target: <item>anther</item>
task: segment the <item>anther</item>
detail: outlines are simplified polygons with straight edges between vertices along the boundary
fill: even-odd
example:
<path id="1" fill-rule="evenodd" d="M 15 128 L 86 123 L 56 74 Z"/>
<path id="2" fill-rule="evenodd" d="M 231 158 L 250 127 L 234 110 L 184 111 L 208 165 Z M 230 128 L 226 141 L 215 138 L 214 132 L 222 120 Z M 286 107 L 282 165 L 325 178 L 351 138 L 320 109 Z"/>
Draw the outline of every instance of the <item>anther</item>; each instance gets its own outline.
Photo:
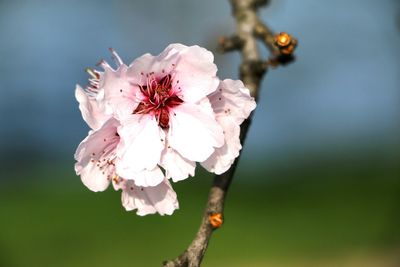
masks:
<path id="1" fill-rule="evenodd" d="M 116 182 L 114 183 L 118 184 L 120 180 L 118 175 L 116 175 L 112 178 L 113 182 Z"/>
<path id="2" fill-rule="evenodd" d="M 92 68 L 86 68 L 85 71 L 86 72 L 94 79 L 98 79 L 98 77 L 99 79 L 98 74 L 96 74 Z"/>

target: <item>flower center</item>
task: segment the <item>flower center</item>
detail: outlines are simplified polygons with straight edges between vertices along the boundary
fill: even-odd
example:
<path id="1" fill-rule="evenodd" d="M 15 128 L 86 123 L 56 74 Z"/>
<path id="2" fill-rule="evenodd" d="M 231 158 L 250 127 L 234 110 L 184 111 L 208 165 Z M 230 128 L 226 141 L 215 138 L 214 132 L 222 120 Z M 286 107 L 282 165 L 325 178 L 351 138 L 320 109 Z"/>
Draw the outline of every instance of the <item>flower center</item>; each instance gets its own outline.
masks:
<path id="1" fill-rule="evenodd" d="M 172 87 L 172 82 L 171 75 L 167 75 L 157 81 L 154 77 L 148 77 L 146 85 L 139 86 L 144 98 L 133 112 L 133 114 L 152 114 L 155 116 L 159 126 L 165 129 L 169 127 L 169 122 L 170 110 L 174 107 L 179 105 L 184 102 L 176 95 L 176 91 Z"/>

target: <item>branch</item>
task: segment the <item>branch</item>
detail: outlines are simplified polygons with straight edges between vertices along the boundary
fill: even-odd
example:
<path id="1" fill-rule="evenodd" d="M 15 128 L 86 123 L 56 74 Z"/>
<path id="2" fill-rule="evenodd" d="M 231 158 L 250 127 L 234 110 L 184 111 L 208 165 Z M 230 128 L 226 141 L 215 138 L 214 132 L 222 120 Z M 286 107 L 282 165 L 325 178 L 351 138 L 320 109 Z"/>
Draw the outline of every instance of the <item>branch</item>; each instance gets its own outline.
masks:
<path id="1" fill-rule="evenodd" d="M 271 54 L 275 56 L 280 54 L 279 49 L 276 45 L 275 42 L 275 36 L 273 32 L 263 23 L 261 21 L 257 21 L 257 23 L 254 29 L 254 33 L 258 39 L 259 38 L 262 41 L 271 52 Z"/>
<path id="2" fill-rule="evenodd" d="M 222 53 L 236 50 L 240 50 L 243 46 L 244 42 L 238 35 L 233 35 L 229 37 L 220 37 L 219 42 L 218 51 Z"/>
<path id="3" fill-rule="evenodd" d="M 236 50 L 240 50 L 242 57 L 242 62 L 240 66 L 240 77 L 246 86 L 250 91 L 250 93 L 257 101 L 258 97 L 260 83 L 267 69 L 269 62 L 261 59 L 257 45 L 257 38 L 261 38 L 274 57 L 281 56 L 280 46 L 276 46 L 274 37 L 272 33 L 265 25 L 260 22 L 257 13 L 258 8 L 268 3 L 268 0 L 230 0 L 233 12 L 236 22 L 236 33 L 230 37 L 222 37 L 219 41 L 219 51 L 226 52 Z M 219 228 L 223 222 L 223 216 L 225 199 L 239 160 L 239 156 L 228 171 L 220 175 L 216 175 L 209 193 L 207 204 L 205 209 L 200 227 L 194 239 L 190 245 L 180 256 L 173 260 L 164 262 L 163 267 L 199 267 L 205 253 L 213 231 Z M 240 140 L 243 145 L 251 122 L 251 115 L 241 126 L 241 131 Z"/>

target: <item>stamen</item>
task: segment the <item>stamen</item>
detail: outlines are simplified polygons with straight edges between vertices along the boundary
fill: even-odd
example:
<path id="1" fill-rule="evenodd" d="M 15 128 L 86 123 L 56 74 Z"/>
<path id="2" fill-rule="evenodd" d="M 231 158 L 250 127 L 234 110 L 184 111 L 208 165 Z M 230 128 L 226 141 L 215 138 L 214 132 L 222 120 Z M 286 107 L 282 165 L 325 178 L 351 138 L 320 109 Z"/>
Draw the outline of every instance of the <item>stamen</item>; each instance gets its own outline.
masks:
<path id="1" fill-rule="evenodd" d="M 152 90 L 156 90 L 158 85 L 158 83 L 154 77 L 152 77 L 152 79 L 150 81 L 150 87 Z"/>
<path id="2" fill-rule="evenodd" d="M 94 70 L 91 68 L 85 68 L 85 72 L 87 72 L 93 79 L 97 79 L 99 78 L 98 74 L 96 74 Z"/>
<path id="3" fill-rule="evenodd" d="M 160 127 L 164 129 L 169 128 L 169 123 L 170 109 L 184 102 L 179 96 L 175 94 L 173 87 L 173 80 L 172 78 L 174 74 L 170 74 L 166 75 L 160 79 L 157 79 L 154 72 L 146 73 L 146 80 L 144 85 L 137 84 L 136 86 L 138 86 L 143 95 L 143 99 L 138 99 L 139 104 L 136 108 L 131 114 L 146 114 L 150 113 L 154 116 L 158 123 Z"/>
<path id="4" fill-rule="evenodd" d="M 120 176 L 116 175 L 112 178 L 112 179 L 117 185 L 120 181 L 119 177 Z"/>
<path id="5" fill-rule="evenodd" d="M 117 53 L 113 48 L 109 48 L 109 50 L 111 53 L 114 60 L 117 65 L 118 68 L 120 66 L 123 65 L 123 62 Z"/>
<path id="6" fill-rule="evenodd" d="M 112 67 L 103 59 L 101 59 L 97 64 L 96 62 L 96 66 L 100 66 L 104 69 L 108 69 L 106 68 L 112 69 Z"/>

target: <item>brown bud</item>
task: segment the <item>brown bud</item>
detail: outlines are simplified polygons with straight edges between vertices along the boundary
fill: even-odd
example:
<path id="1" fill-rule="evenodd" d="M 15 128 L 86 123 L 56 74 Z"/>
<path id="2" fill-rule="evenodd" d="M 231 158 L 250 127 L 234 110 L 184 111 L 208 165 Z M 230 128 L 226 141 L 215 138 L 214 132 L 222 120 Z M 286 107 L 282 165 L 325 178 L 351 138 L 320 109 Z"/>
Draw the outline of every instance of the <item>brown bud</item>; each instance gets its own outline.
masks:
<path id="1" fill-rule="evenodd" d="M 297 45 L 297 40 L 287 33 L 285 32 L 278 33 L 280 34 L 275 35 L 275 43 L 279 49 L 282 55 L 291 55 L 295 49 Z"/>
<path id="2" fill-rule="evenodd" d="M 288 46 L 291 42 L 292 38 L 290 35 L 285 32 L 282 32 L 274 36 L 275 39 L 275 42 L 277 46 L 282 47 Z"/>
<path id="3" fill-rule="evenodd" d="M 209 215 L 209 221 L 213 228 L 216 229 L 220 227 L 223 223 L 223 221 L 222 214 L 220 213 L 215 213 L 217 214 L 213 214 Z"/>

